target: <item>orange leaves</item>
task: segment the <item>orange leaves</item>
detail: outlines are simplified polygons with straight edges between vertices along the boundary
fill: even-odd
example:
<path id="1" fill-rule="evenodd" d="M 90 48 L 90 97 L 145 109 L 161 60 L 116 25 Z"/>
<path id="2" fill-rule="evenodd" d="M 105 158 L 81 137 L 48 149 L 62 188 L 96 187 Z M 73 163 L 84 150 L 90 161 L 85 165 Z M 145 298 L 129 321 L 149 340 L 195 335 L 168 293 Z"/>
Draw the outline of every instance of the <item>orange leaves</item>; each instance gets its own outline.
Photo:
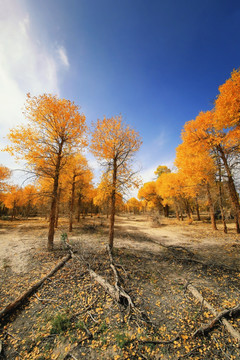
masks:
<path id="1" fill-rule="evenodd" d="M 62 159 L 69 156 L 75 151 L 86 145 L 85 132 L 86 134 L 85 116 L 79 113 L 79 107 L 69 100 L 63 99 L 59 99 L 55 96 L 48 94 L 44 94 L 37 97 L 31 97 L 28 93 L 24 113 L 29 122 L 27 126 L 21 126 L 14 129 L 10 130 L 8 137 L 13 145 L 5 149 L 19 158 L 24 158 L 30 167 L 37 175 L 53 177 L 58 157 L 60 155 Z"/>
<path id="2" fill-rule="evenodd" d="M 240 116 L 240 69 L 233 71 L 230 78 L 222 85 L 219 88 L 219 94 L 215 103 L 216 111 L 216 125 L 218 129 L 234 127 L 239 126 Z"/>
<path id="3" fill-rule="evenodd" d="M 98 120 L 95 126 L 94 130 L 92 134 L 92 143 L 91 148 L 92 152 L 96 158 L 100 160 L 104 159 L 106 160 L 110 160 L 116 157 L 121 158 L 125 157 L 129 152 L 129 155 L 138 150 L 141 144 L 141 141 L 138 133 L 123 123 L 121 116 L 116 117 L 110 118 L 103 117 L 105 118 L 102 120 Z"/>
<path id="4" fill-rule="evenodd" d="M 159 195 L 157 191 L 156 183 L 155 181 L 151 181 L 151 182 L 144 183 L 144 185 L 140 189 L 138 193 L 138 198 L 141 199 L 145 199 L 147 203 L 148 208 L 155 208 L 153 207 L 160 208 L 162 205 L 162 199 Z"/>
<path id="5" fill-rule="evenodd" d="M 116 188 L 115 190 L 119 191 L 119 187 L 124 184 L 126 186 L 137 183 L 136 178 L 133 179 L 132 174 L 131 161 L 134 154 L 140 147 L 142 142 L 138 133 L 124 123 L 121 116 L 118 116 L 110 118 L 105 118 L 97 121 L 92 132 L 92 140 L 90 148 L 94 156 L 104 165 L 106 165 L 107 169 L 110 173 L 114 171 L 118 174 L 114 185 Z"/>
<path id="6" fill-rule="evenodd" d="M 131 212 L 138 213 L 142 207 L 142 202 L 137 200 L 137 199 L 133 197 L 131 198 L 127 201 L 126 206 L 129 212 Z"/>
<path id="7" fill-rule="evenodd" d="M 0 165 L 0 193 L 7 190 L 7 185 L 6 180 L 8 180 L 10 176 L 10 170 L 6 167 Z"/>

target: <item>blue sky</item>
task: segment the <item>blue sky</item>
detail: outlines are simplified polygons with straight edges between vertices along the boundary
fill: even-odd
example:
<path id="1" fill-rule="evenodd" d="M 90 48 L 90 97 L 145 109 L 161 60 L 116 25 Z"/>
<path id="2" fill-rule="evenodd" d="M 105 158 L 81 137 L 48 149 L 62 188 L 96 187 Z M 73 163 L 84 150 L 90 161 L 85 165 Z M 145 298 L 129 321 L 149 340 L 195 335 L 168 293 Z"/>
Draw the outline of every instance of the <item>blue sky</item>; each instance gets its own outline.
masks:
<path id="1" fill-rule="evenodd" d="M 228 0 L 74 0 L 0 0 L 0 102 L 0 145 L 6 145 L 5 137 L 9 128 L 25 121 L 20 113 L 28 92 L 35 95 L 45 92 L 50 92 L 74 101 L 81 106 L 81 110 L 86 115 L 88 124 L 105 115 L 110 117 L 121 113 L 125 121 L 140 133 L 143 139 L 143 144 L 136 161 L 141 167 L 144 181 L 150 181 L 158 164 L 172 166 L 174 159 L 176 146 L 181 142 L 180 133 L 185 122 L 196 117 L 199 111 L 210 109 L 218 92 L 218 87 L 230 76 L 232 69 L 240 67 L 240 2 Z M 7 154 L 0 153 L 0 163 L 12 168 L 17 167 Z M 91 157 L 90 164 L 96 168 L 96 161 Z"/>

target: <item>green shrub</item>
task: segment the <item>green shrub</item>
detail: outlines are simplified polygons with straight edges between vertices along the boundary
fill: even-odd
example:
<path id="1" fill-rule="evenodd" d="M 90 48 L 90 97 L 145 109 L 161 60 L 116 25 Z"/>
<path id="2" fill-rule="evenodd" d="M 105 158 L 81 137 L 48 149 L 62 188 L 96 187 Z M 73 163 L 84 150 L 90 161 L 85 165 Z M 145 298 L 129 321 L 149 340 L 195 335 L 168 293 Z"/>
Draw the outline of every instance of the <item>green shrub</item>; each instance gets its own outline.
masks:
<path id="1" fill-rule="evenodd" d="M 52 328 L 51 329 L 51 334 L 59 334 L 67 330 L 70 326 L 70 319 L 66 313 L 58 313 L 51 321 Z"/>
<path id="2" fill-rule="evenodd" d="M 124 348 L 129 342 L 130 338 L 124 333 L 117 333 L 116 335 L 115 333 L 115 338 L 117 343 L 120 348 Z"/>

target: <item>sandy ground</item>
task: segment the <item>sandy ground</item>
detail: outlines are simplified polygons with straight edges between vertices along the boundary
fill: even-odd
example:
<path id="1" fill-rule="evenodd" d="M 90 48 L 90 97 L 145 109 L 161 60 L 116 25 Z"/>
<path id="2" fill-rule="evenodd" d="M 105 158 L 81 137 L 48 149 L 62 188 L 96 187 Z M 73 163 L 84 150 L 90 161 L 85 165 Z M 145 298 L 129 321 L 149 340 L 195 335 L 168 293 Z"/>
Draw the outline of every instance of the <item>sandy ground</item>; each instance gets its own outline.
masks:
<path id="1" fill-rule="evenodd" d="M 48 223 L 42 219 L 32 219 L 28 221 L 0 221 L 0 309 L 5 307 L 51 270 L 66 253 L 61 240 L 61 233 L 67 232 L 70 243 L 82 260 L 72 259 L 39 289 L 0 329 L 0 344 L 3 344 L 4 354 L 0 352 L 0 359 L 35 359 L 48 360 L 69 358 L 68 351 L 77 359 L 99 360 L 106 359 L 178 359 L 187 358 L 215 360 L 224 358 L 235 360 L 240 356 L 235 340 L 219 325 L 211 336 L 200 339 L 194 339 L 190 336 L 198 327 L 208 322 L 211 316 L 190 294 L 184 291 L 184 281 L 190 281 L 218 311 L 236 306 L 240 300 L 239 274 L 240 264 L 240 236 L 235 233 L 234 224 L 230 224 L 228 234 L 224 234 L 220 222 L 218 231 L 213 231 L 209 222 L 179 222 L 175 219 L 158 218 L 158 223 L 153 219 L 157 216 L 126 214 L 116 217 L 114 248 L 114 256 L 125 290 L 129 293 L 138 309 L 150 317 L 152 325 L 133 316 L 126 324 L 120 319 L 126 312 L 109 298 L 100 286 L 93 281 L 86 270 L 86 264 L 90 264 L 91 268 L 113 284 L 114 280 L 106 248 L 108 241 L 108 219 L 104 217 L 89 217 L 74 225 L 74 231 L 69 235 L 67 219 L 60 219 L 60 225 L 55 234 L 54 251 L 49 253 L 46 249 L 47 245 Z M 147 338 L 173 339 L 180 330 L 181 336 L 179 340 L 168 345 L 140 347 L 137 339 L 129 343 L 124 341 L 130 338 L 139 339 L 140 333 Z M 72 319 L 64 331 L 52 333 L 53 323 L 60 315 Z M 94 333 L 94 339 L 83 344 L 83 340 L 86 336 L 82 322 Z M 236 318 L 231 322 L 236 329 L 240 329 L 240 319 Z M 93 304 L 88 312 L 83 311 Z"/>
<path id="2" fill-rule="evenodd" d="M 20 221 L 6 222 L 0 221 L 0 268 L 10 267 L 12 271 L 19 274 L 27 272 L 29 263 L 31 259 L 32 254 L 38 249 L 43 247 L 46 240 L 47 231 L 46 229 L 47 223 L 40 220 L 32 220 L 21 222 Z"/>
<path id="3" fill-rule="evenodd" d="M 235 234 L 234 224 L 229 224 L 229 234 L 222 233 L 221 224 L 219 226 L 219 230 L 215 232 L 211 230 L 211 225 L 206 223 L 195 223 L 188 226 L 186 222 L 180 223 L 173 219 L 167 219 L 161 218 L 159 226 L 155 228 L 150 216 L 128 215 L 128 216 L 116 216 L 115 246 L 119 248 L 128 248 L 157 253 L 162 250 L 160 244 L 167 246 L 180 246 L 185 247 L 199 256 L 204 259 L 213 258 L 220 263 L 230 263 L 240 267 L 239 259 L 240 243 L 240 235 Z M 11 267 L 12 271 L 18 273 L 26 273 L 32 255 L 37 249 L 46 248 L 47 230 L 47 222 L 37 219 L 28 221 L 0 222 L 0 269 L 7 266 Z M 61 232 L 65 230 L 63 226 L 55 232 L 55 244 L 59 244 Z M 98 225 L 100 221 L 97 217 L 89 220 L 92 223 Z M 77 236 L 73 233 L 69 238 L 77 239 Z M 107 225 L 107 219 L 104 220 Z"/>

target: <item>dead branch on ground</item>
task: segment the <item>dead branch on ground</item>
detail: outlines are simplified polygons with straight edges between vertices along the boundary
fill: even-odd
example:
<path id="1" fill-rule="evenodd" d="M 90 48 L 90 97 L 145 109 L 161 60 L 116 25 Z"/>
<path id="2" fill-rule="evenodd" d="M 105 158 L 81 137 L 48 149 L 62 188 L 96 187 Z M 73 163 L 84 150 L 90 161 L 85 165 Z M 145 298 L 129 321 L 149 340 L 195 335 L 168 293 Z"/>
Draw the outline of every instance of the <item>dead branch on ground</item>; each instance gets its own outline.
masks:
<path id="1" fill-rule="evenodd" d="M 112 285 L 108 282 L 100 275 L 91 269 L 88 270 L 91 277 L 102 286 L 107 293 L 115 300 L 119 303 L 125 306 L 127 306 L 131 308 L 135 308 L 130 296 L 120 287 L 116 288 L 116 287 Z"/>
<path id="2" fill-rule="evenodd" d="M 32 295 L 44 282 L 46 280 L 59 270 L 60 268 L 64 266 L 67 261 L 71 258 L 71 254 L 70 253 L 62 259 L 49 273 L 40 280 L 33 285 L 25 292 L 11 303 L 7 305 L 4 309 L 0 311 L 0 320 L 1 320 L 7 315 L 8 315 L 14 311 L 28 299 L 30 295 Z"/>
<path id="3" fill-rule="evenodd" d="M 221 312 L 211 321 L 206 325 L 201 326 L 201 327 L 194 332 L 193 336 L 197 336 L 202 334 L 206 334 L 212 330 L 222 319 L 223 318 L 229 317 L 233 317 L 240 313 L 240 304 L 239 304 L 233 308 L 229 309 L 226 309 Z"/>
<path id="4" fill-rule="evenodd" d="M 219 315 L 217 312 L 202 296 L 194 286 L 190 284 L 186 283 L 186 287 L 192 294 L 203 306 L 207 307 L 210 311 L 215 317 L 214 321 L 213 319 L 214 324 L 215 324 L 221 320 L 223 324 L 231 335 L 240 342 L 240 333 L 235 329 L 233 327 L 225 318 L 223 314 L 225 312 L 221 312 Z M 205 332 L 205 331 L 200 330 L 201 328 L 194 332 L 193 336 L 195 336 L 206 333 Z M 228 315 L 230 315 L 231 311 L 232 310 L 235 314 L 239 312 L 239 305 L 229 311 Z M 214 327 L 209 327 L 208 332 L 210 331 Z"/>

